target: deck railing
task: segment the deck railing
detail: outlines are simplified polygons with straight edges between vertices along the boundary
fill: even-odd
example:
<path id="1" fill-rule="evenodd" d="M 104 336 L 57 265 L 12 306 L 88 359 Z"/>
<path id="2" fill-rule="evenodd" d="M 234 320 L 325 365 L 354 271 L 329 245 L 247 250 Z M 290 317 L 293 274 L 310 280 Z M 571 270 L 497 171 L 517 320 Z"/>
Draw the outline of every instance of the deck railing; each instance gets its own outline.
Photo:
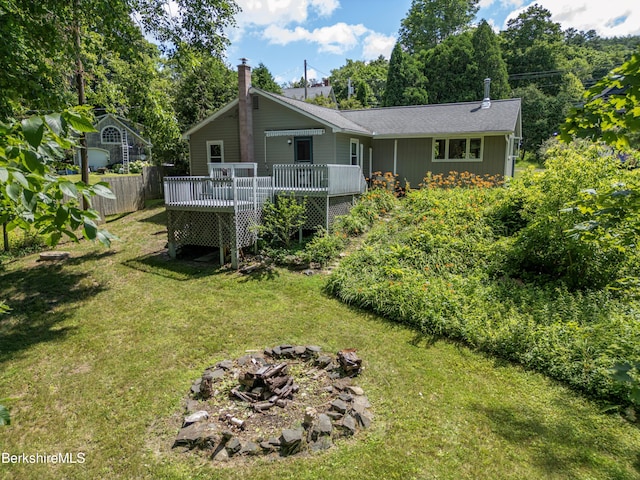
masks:
<path id="1" fill-rule="evenodd" d="M 256 209 L 272 196 L 273 189 L 271 177 L 240 177 L 223 179 L 200 176 L 192 176 L 190 177 L 165 177 L 164 181 L 165 199 L 165 204 L 170 207 L 196 207 L 206 209 L 224 209 L 238 211 Z"/>
<path id="2" fill-rule="evenodd" d="M 209 209 L 219 209 L 239 211 L 256 208 L 272 197 L 274 193 L 291 191 L 305 195 L 351 195 L 363 193 L 366 189 L 366 183 L 359 166 L 339 165 L 273 165 L 273 177 L 241 176 L 230 177 L 218 176 L 218 167 L 212 170 L 212 176 L 168 177 L 164 178 L 165 204 L 169 207 L 183 207 Z M 246 171 L 253 168 L 251 163 Z M 213 164 L 217 166 L 232 164 Z M 238 172 L 240 168 L 233 171 Z"/>
<path id="3" fill-rule="evenodd" d="M 208 162 L 208 169 L 209 175 L 211 179 L 220 178 L 249 177 L 257 177 L 257 164 L 255 163 L 240 162 L 228 163 L 216 163 Z"/>
<path id="4" fill-rule="evenodd" d="M 325 192 L 329 195 L 346 195 L 363 193 L 367 186 L 359 166 L 343 165 L 335 165 L 281 164 L 273 166 L 274 189 L 278 191 L 311 192 Z"/>

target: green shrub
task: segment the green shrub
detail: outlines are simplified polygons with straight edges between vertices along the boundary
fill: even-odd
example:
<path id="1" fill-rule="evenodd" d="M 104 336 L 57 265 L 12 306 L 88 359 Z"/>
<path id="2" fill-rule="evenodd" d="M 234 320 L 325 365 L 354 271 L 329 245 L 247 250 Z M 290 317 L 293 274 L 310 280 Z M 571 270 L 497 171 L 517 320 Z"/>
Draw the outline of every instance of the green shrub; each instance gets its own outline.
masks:
<path id="1" fill-rule="evenodd" d="M 426 189 L 410 192 L 388 221 L 374 224 L 363 247 L 342 261 L 328 281 L 327 290 L 349 304 L 372 310 L 393 320 L 408 324 L 427 335 L 445 336 L 542 372 L 592 396 L 624 404 L 629 401 L 630 385 L 615 381 L 610 370 L 619 364 L 634 364 L 640 356 L 640 311 L 638 301 L 600 287 L 619 270 L 637 278 L 640 264 L 637 253 L 629 252 L 622 257 L 612 249 L 582 245 L 570 238 L 567 231 L 581 214 L 561 211 L 567 201 L 594 179 L 607 182 L 621 173 L 612 160 L 596 151 L 568 149 L 548 159 L 549 173 L 526 173 L 521 179 L 499 188 L 472 188 Z"/>
<path id="2" fill-rule="evenodd" d="M 258 227 L 258 233 L 262 240 L 271 245 L 289 247 L 293 236 L 306 222 L 306 197 L 301 202 L 292 193 L 287 195 L 279 195 L 274 202 L 268 201 L 264 204 L 262 222 Z"/>
<path id="3" fill-rule="evenodd" d="M 391 211 L 398 203 L 393 193 L 388 190 L 380 188 L 375 188 L 362 195 L 356 204 L 350 211 L 348 215 L 337 217 L 332 228 L 336 232 L 343 233 L 349 236 L 359 235 L 368 231 L 376 220 L 381 216 Z"/>
<path id="4" fill-rule="evenodd" d="M 550 281 L 561 281 L 573 289 L 599 288 L 614 281 L 624 264 L 624 256 L 616 249 L 588 243 L 567 234 L 568 230 L 585 219 L 582 213 L 565 209 L 568 204 L 575 200 L 582 190 L 609 184 L 625 176 L 625 171 L 619 168 L 620 161 L 610 154 L 609 149 L 587 144 L 578 144 L 570 147 L 565 146 L 551 147 L 546 154 L 546 170 L 541 172 L 527 171 L 519 178 L 508 183 L 503 194 L 487 212 L 490 224 L 496 234 L 513 238 L 500 244 L 506 249 L 502 253 L 500 271 L 514 278 L 543 283 Z"/>
<path id="5" fill-rule="evenodd" d="M 318 263 L 324 266 L 331 260 L 337 256 L 346 245 L 347 239 L 345 235 L 340 233 L 330 233 L 321 227 L 309 242 L 305 245 L 304 256 L 307 261 Z"/>

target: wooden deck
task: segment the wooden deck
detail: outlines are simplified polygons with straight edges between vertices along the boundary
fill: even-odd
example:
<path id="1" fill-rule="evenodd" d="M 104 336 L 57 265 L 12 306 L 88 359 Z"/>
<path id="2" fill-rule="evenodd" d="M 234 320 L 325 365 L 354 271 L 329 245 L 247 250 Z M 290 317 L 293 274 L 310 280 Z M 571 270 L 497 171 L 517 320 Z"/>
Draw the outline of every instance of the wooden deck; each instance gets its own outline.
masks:
<path id="1" fill-rule="evenodd" d="M 366 189 L 366 183 L 359 167 L 346 165 L 274 165 L 272 177 L 245 176 L 241 177 L 235 176 L 240 171 L 250 175 L 255 174 L 255 167 L 245 167 L 243 171 L 235 164 L 216 164 L 210 167 L 210 176 L 166 177 L 164 181 L 165 191 L 165 204 L 168 209 L 179 209 L 205 211 L 236 212 L 250 209 L 259 210 L 266 199 L 272 199 L 275 195 L 292 192 L 297 196 L 320 197 L 334 197 L 362 194 Z"/>

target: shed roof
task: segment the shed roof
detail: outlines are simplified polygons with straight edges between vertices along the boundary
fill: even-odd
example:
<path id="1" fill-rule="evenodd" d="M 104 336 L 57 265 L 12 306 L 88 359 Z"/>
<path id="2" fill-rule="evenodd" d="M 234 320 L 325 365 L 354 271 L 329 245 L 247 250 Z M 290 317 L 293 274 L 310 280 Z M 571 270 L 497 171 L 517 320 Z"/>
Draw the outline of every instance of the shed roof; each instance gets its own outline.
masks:
<path id="1" fill-rule="evenodd" d="M 482 109 L 480 101 L 472 102 L 394 107 L 347 111 L 340 112 L 342 116 L 366 128 L 375 136 L 387 136 L 391 137 L 408 136 L 441 135 L 494 132 L 512 132 L 517 130 L 521 99 L 509 99 L 507 100 L 492 100 L 490 108 Z"/>

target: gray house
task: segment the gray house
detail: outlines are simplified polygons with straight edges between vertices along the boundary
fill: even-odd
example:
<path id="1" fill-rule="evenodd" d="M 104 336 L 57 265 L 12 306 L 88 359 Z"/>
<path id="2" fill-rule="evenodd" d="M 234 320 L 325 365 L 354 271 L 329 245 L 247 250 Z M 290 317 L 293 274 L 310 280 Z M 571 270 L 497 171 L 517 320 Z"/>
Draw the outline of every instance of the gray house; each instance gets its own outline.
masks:
<path id="1" fill-rule="evenodd" d="M 97 117 L 94 126 L 97 131 L 86 134 L 89 165 L 90 171 L 116 164 L 122 164 L 127 171 L 129 162 L 140 160 L 150 161 L 152 143 L 143 136 L 141 126 L 112 114 L 106 114 Z M 80 165 L 79 152 L 76 156 L 76 162 Z"/>
<path id="2" fill-rule="evenodd" d="M 487 93 L 483 101 L 453 104 L 341 111 L 311 104 L 251 87 L 251 68 L 244 63 L 238 66 L 239 82 L 239 97 L 183 134 L 189 144 L 191 177 L 165 178 L 165 203 L 167 207 L 170 254 L 181 245 L 190 244 L 221 247 L 221 261 L 227 248 L 231 249 L 232 263 L 237 264 L 240 249 L 256 240 L 250 225 L 260 220 L 262 202 L 280 192 L 291 192 L 307 198 L 308 227 L 330 226 L 335 216 L 347 213 L 355 197 L 366 189 L 364 178 L 376 171 L 392 172 L 416 187 L 428 172 L 447 173 L 453 170 L 485 174 L 512 175 L 521 133 L 520 99 L 490 101 Z"/>

